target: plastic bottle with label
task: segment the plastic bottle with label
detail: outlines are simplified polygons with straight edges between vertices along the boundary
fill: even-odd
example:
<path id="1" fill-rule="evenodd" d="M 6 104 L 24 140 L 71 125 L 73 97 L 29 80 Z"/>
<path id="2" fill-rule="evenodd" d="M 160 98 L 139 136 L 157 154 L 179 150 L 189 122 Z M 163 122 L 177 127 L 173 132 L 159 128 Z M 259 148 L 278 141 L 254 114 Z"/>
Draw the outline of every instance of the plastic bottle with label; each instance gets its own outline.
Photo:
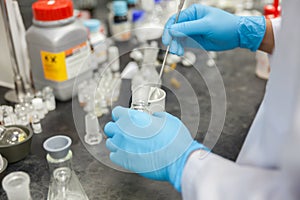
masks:
<path id="1" fill-rule="evenodd" d="M 86 29 L 81 23 L 77 21 L 73 15 L 73 4 L 71 0 L 63 0 L 57 1 L 52 0 L 48 1 L 38 1 L 32 4 L 33 15 L 34 17 L 32 26 L 27 31 L 26 36 L 31 64 L 33 78 L 36 89 L 41 89 L 46 86 L 49 86 L 53 88 L 56 98 L 63 101 L 68 100 L 74 95 L 76 94 L 73 90 L 73 85 L 76 79 L 79 82 L 92 77 L 92 70 L 89 66 L 87 60 L 90 53 L 90 49 L 88 43 L 88 35 Z"/>

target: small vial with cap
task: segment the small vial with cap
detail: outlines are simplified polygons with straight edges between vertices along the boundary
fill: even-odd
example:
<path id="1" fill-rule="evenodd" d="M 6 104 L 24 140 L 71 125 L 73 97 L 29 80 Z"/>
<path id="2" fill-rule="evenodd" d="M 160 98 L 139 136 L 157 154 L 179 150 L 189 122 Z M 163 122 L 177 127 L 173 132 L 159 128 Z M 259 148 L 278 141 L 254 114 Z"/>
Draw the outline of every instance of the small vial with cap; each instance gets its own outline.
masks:
<path id="1" fill-rule="evenodd" d="M 55 98 L 53 91 L 53 89 L 51 87 L 47 86 L 43 88 L 43 98 L 46 105 L 48 111 L 52 111 L 56 109 L 56 105 Z"/>
<path id="2" fill-rule="evenodd" d="M 13 111 L 13 107 L 5 105 L 4 105 L 2 106 L 1 106 L 3 118 L 3 122 L 5 126 L 12 125 L 16 124 L 17 120 L 17 118 L 14 112 Z"/>
<path id="3" fill-rule="evenodd" d="M 87 28 L 89 32 L 89 39 L 93 54 L 92 55 L 92 67 L 93 69 L 97 69 L 98 65 L 105 62 L 107 59 L 107 45 L 105 41 L 106 37 L 102 30 L 100 31 L 102 24 L 100 20 L 96 19 L 90 19 L 84 21 L 84 24 Z"/>
<path id="4" fill-rule="evenodd" d="M 117 41 L 126 41 L 130 40 L 131 36 L 131 24 L 129 19 L 128 18 L 128 13 L 127 2 L 118 0 L 119 1 L 113 1 L 113 10 L 114 16 L 112 20 L 110 22 L 111 34 L 112 32 L 113 38 Z"/>
<path id="5" fill-rule="evenodd" d="M 31 121 L 31 125 L 32 129 L 35 134 L 38 134 L 42 132 L 42 128 L 39 117 L 37 114 L 34 114 L 32 117 Z"/>
<path id="6" fill-rule="evenodd" d="M 32 100 L 32 104 L 35 110 L 39 117 L 39 119 L 43 119 L 45 117 L 44 106 L 43 100 L 40 98 L 35 98 Z"/>

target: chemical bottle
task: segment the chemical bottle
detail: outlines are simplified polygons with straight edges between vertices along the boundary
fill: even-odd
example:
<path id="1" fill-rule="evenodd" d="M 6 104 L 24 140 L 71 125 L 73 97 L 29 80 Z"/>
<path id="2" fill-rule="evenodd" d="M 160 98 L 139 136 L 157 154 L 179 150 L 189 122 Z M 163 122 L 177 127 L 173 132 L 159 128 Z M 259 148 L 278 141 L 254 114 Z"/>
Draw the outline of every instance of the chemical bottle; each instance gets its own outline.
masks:
<path id="1" fill-rule="evenodd" d="M 130 28 L 131 30 L 131 24 L 129 20 L 128 19 L 128 12 L 127 3 L 124 1 L 113 1 L 113 11 L 114 15 L 112 20 L 110 23 L 111 33 L 113 36 L 114 40 L 119 41 L 128 41 L 131 37 L 131 33 Z"/>
<path id="2" fill-rule="evenodd" d="M 127 0 L 127 5 L 128 9 L 133 9 L 137 8 L 137 2 L 138 4 L 137 0 Z"/>
<path id="3" fill-rule="evenodd" d="M 26 37 L 31 64 L 33 78 L 36 89 L 41 89 L 46 86 L 49 86 L 53 88 L 56 98 L 63 101 L 68 100 L 74 95 L 76 94 L 73 90 L 73 85 L 76 79 L 79 82 L 92 77 L 92 69 L 89 68 L 86 61 L 90 53 L 90 49 L 88 43 L 88 37 L 86 29 L 82 24 L 77 21 L 73 15 L 73 4 L 71 0 L 61 0 L 57 1 L 51 0 L 49 1 L 38 1 L 33 3 L 32 7 L 34 19 L 33 20 L 33 25 L 27 30 Z"/>
<path id="4" fill-rule="evenodd" d="M 101 23 L 101 21 L 97 19 L 91 19 L 84 21 L 84 24 L 87 29 L 88 29 L 89 33 L 89 39 L 92 51 L 92 55 L 91 62 L 92 65 L 94 70 L 97 69 L 99 64 L 104 63 L 107 59 L 107 46 L 105 41 L 106 37 L 105 34 L 100 31 Z"/>

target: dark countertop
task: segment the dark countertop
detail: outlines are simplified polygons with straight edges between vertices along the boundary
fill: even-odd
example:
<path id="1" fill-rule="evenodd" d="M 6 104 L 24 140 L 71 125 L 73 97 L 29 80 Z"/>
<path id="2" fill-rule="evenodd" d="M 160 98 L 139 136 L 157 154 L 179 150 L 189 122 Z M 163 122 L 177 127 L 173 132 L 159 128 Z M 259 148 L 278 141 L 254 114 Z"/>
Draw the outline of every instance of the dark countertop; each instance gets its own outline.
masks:
<path id="1" fill-rule="evenodd" d="M 106 199 L 104 200 L 128 199 L 132 200 L 137 199 L 141 200 L 166 199 L 181 199 L 181 195 L 175 191 L 169 183 L 148 180 L 135 174 L 120 172 L 110 168 L 95 159 L 86 149 L 79 138 L 75 126 L 72 113 L 72 101 L 68 102 L 57 102 L 57 109 L 49 113 L 42 122 L 43 133 L 34 136 L 30 155 L 21 161 L 8 166 L 7 173 L 19 170 L 25 171 L 30 175 L 31 181 L 31 193 L 34 200 L 46 199 L 47 195 L 49 180 L 49 175 L 45 158 L 46 154 L 42 147 L 43 140 L 53 135 L 62 134 L 70 136 L 73 142 L 71 148 L 73 152 L 73 168 L 78 176 L 90 200 Z M 266 82 L 257 78 L 254 74 L 255 64 L 254 54 L 246 50 L 238 50 L 218 53 L 218 57 L 216 63 L 222 76 L 226 90 L 227 104 L 227 112 L 226 119 L 222 134 L 217 143 L 213 148 L 213 152 L 232 160 L 236 159 L 262 98 Z M 181 68 L 177 67 L 178 71 L 185 75 L 191 83 L 197 95 L 200 106 L 201 116 L 200 125 L 196 139 L 202 141 L 207 129 L 210 117 L 210 109 L 209 96 L 205 84 L 199 79 L 194 77 L 193 70 L 188 68 Z M 180 108 L 172 93 L 167 93 L 167 99 L 166 110 L 175 115 L 180 115 Z M 4 103 L 3 97 L 6 89 L 0 87 L 0 104 Z M 6 195 L 1 187 L 0 192 L 0 199 L 6 199 Z M 109 115 L 100 120 L 102 126 L 109 119 Z M 76 100 L 73 104 L 77 104 Z"/>

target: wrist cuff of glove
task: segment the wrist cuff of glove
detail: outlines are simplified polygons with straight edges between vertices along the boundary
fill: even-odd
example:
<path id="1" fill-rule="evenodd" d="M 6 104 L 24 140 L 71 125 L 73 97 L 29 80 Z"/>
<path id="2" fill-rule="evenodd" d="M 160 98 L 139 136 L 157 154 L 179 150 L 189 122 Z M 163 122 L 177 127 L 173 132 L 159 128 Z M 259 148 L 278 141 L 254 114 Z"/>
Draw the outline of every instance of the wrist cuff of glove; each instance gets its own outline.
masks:
<path id="1" fill-rule="evenodd" d="M 266 21 L 265 17 L 261 16 L 252 16 L 248 17 L 240 17 L 239 25 L 240 25 L 238 30 L 240 41 L 240 47 L 249 49 L 252 51 L 256 51 L 259 47 L 264 37 L 266 29 Z"/>
<path id="2" fill-rule="evenodd" d="M 169 181 L 174 187 L 178 192 L 181 192 L 181 179 L 184 167 L 188 158 L 189 158 L 189 155 L 196 150 L 201 149 L 205 150 L 210 151 L 208 148 L 201 144 L 196 141 L 193 141 L 188 149 L 184 152 L 182 156 L 170 166 L 169 167 Z"/>

